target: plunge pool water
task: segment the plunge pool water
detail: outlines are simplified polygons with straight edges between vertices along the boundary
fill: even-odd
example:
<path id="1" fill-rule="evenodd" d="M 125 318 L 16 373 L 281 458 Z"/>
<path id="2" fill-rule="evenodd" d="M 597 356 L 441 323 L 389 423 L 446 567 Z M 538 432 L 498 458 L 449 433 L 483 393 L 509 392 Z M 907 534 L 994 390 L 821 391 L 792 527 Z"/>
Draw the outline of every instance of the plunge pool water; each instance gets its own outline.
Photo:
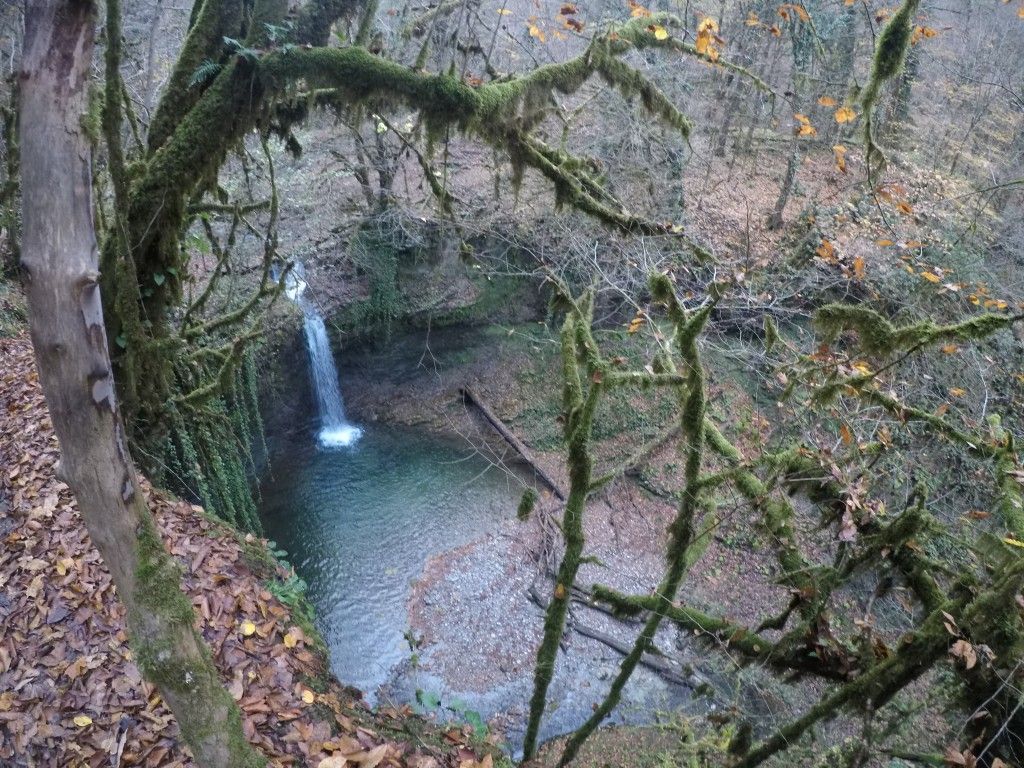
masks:
<path id="1" fill-rule="evenodd" d="M 262 485 L 262 514 L 266 535 L 287 551 L 291 563 L 309 586 L 308 595 L 316 611 L 318 624 L 330 651 L 332 670 L 339 679 L 362 689 L 371 697 L 393 668 L 412 655 L 405 638 L 410 583 L 421 575 L 428 558 L 461 546 L 496 528 L 501 520 L 514 516 L 522 485 L 474 451 L 464 442 L 393 426 L 366 425 L 360 440 L 352 446 L 321 450 L 309 440 L 275 452 L 271 476 Z"/>

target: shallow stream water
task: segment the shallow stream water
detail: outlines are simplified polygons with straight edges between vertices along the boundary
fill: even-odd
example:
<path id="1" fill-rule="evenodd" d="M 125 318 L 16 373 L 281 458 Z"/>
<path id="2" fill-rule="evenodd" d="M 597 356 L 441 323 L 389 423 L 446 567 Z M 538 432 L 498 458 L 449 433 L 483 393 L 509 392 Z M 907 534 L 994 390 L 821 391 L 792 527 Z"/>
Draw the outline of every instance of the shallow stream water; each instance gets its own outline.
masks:
<path id="1" fill-rule="evenodd" d="M 341 682 L 362 688 L 371 703 L 415 703 L 418 690 L 440 703 L 437 716 L 462 718 L 470 709 L 498 727 L 514 754 L 521 744 L 543 614 L 528 596 L 537 576 L 536 565 L 520 542 L 524 530 L 514 517 L 527 473 L 496 468 L 464 439 L 433 430 L 384 425 L 398 400 L 424 402 L 423 415 L 439 393 L 455 393 L 466 375 L 463 360 L 493 354 L 494 334 L 458 329 L 398 339 L 386 349 L 357 353 L 342 360 L 342 389 L 353 402 L 361 438 L 348 447 L 317 446 L 321 421 L 308 413 L 315 404 L 298 398 L 285 419 L 277 419 L 269 433 L 271 469 L 262 485 L 261 513 L 267 536 L 286 550 L 299 575 L 307 582 L 318 626 L 330 650 L 332 671 Z M 623 657 L 599 641 L 568 631 L 556 664 L 541 734 L 544 739 L 578 728 L 603 696 Z M 638 668 L 610 722 L 645 723 L 692 703 L 689 691 Z M 662 573 L 660 550 L 647 577 L 642 552 L 620 554 L 621 590 L 643 592 Z M 637 628 L 621 626 L 604 615 L 592 613 L 581 619 L 625 644 L 631 644 Z M 416 611 L 417 632 L 430 638 L 416 653 L 417 665 L 405 636 Z M 670 648 L 674 634 L 667 628 L 660 644 Z"/>
<path id="2" fill-rule="evenodd" d="M 496 528 L 501 520 L 513 516 L 522 488 L 515 480 L 472 451 L 466 443 L 396 427 L 377 425 L 366 427 L 360 440 L 349 448 L 320 449 L 310 440 L 275 452 L 272 475 L 262 485 L 262 513 L 266 534 L 288 552 L 290 561 L 309 586 L 309 597 L 317 613 L 318 624 L 330 650 L 332 668 L 338 679 L 363 689 L 371 696 L 395 667 L 412 655 L 404 636 L 408 626 L 407 606 L 411 582 L 420 576 L 429 557 L 458 547 Z"/>

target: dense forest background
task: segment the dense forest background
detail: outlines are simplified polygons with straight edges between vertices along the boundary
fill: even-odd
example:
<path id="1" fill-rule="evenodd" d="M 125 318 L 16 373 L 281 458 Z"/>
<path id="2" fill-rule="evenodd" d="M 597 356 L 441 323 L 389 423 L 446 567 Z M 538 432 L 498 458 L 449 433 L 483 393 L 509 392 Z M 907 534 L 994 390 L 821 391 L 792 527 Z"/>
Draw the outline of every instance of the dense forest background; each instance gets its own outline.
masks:
<path id="1" fill-rule="evenodd" d="M 271 443 L 303 423 L 301 311 L 284 296 L 290 276 L 302 275 L 337 353 L 384 360 L 413 338 L 441 384 L 411 384 L 384 364 L 353 375 L 351 406 L 361 418 L 421 422 L 469 436 L 468 400 L 513 435 L 514 458 L 542 478 L 521 496 L 505 593 L 461 607 L 458 616 L 506 614 L 524 651 L 494 679 L 531 681 L 517 730 L 526 764 L 651 765 L 1017 765 L 1024 759 L 1024 476 L 1017 446 L 1024 427 L 1024 218 L 1024 4 L 998 1 L 612 2 L 476 1 L 136 2 L 103 4 L 4 4 L 0 21 L 2 136 L 0 329 L 5 345 L 3 522 L 6 631 L 0 652 L 0 763 L 70 764 L 64 741 L 79 742 L 82 764 L 141 764 L 260 765 L 264 755 L 316 765 L 487 765 L 509 759 L 476 716 L 450 730 L 423 724 L 407 706 L 369 711 L 325 672 L 325 651 L 291 565 L 261 538 L 259 482 L 273 467 Z M 125 606 L 110 622 L 141 698 L 96 704 L 103 669 L 47 665 L 68 643 L 43 632 L 55 600 L 69 601 L 79 559 L 90 560 L 83 519 Z M 575 633 L 597 625 L 616 651 L 616 668 L 573 733 L 540 746 L 552 675 Z M 669 676 L 703 703 L 669 715 L 670 728 L 599 731 L 637 667 Z M 63 24 L 87 42 L 67 56 L 84 84 L 62 105 L 38 96 L 54 61 L 36 54 Z M 54 550 L 31 521 L 45 481 L 79 554 Z M 219 541 L 213 561 L 259 597 L 210 609 L 220 582 L 195 541 L 208 535 Z M 63 458 L 57 475 L 55 443 L 23 425 L 46 417 L 24 342 L 28 326 Z M 40 170 L 52 154 L 82 173 L 67 201 Z M 447 354 L 445 330 L 487 328 L 481 348 Z M 305 652 L 285 673 L 241 675 L 241 659 L 287 658 Z M 125 713 L 164 699 L 160 727 L 124 725 Z M 58 243 L 84 243 L 74 274 L 61 274 Z M 414 607 L 441 634 L 455 622 L 423 600 Z M 56 364 L 66 349 L 86 349 L 79 378 Z M 468 439 L 500 465 L 509 459 L 475 431 Z M 33 583 L 50 558 L 61 578 Z M 96 633 L 75 630 L 81 659 Z M 105 401 L 113 414 L 71 419 Z"/>

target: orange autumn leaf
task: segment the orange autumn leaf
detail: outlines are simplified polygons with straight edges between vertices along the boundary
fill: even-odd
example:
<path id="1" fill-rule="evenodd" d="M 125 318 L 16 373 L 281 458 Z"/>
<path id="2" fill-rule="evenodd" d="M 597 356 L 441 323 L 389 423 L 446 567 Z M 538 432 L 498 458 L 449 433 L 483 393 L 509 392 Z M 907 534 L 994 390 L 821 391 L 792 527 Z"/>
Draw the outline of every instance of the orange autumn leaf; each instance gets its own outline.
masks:
<path id="1" fill-rule="evenodd" d="M 835 249 L 831 242 L 826 239 L 823 239 L 820 245 L 816 249 L 816 254 L 822 259 L 828 262 L 835 262 Z"/>
<path id="2" fill-rule="evenodd" d="M 833 98 L 829 96 L 825 95 L 818 98 L 817 103 L 822 106 L 829 107 L 833 107 L 837 105 L 837 101 Z"/>
<path id="3" fill-rule="evenodd" d="M 845 156 L 847 152 L 846 146 L 839 144 L 833 146 L 833 150 L 836 167 L 841 173 L 847 173 L 846 160 Z"/>
<path id="4" fill-rule="evenodd" d="M 847 425 L 844 423 L 840 425 L 840 435 L 842 442 L 846 445 L 852 444 L 854 440 L 853 435 L 851 431 Z"/>
<path id="5" fill-rule="evenodd" d="M 645 18 L 651 16 L 651 12 L 646 8 L 633 0 L 629 0 L 629 6 L 631 10 L 631 17 L 636 18 Z"/>
<path id="6" fill-rule="evenodd" d="M 814 136 L 817 132 L 807 116 L 799 113 L 795 113 L 794 117 L 798 122 L 798 126 L 796 132 L 798 136 Z"/>
<path id="7" fill-rule="evenodd" d="M 853 270 L 855 279 L 860 280 L 865 276 L 865 262 L 863 256 L 858 256 L 854 259 L 853 266 Z"/>
<path id="8" fill-rule="evenodd" d="M 837 123 L 842 124 L 849 123 L 856 119 L 857 115 L 853 109 L 847 106 L 843 106 L 836 110 L 834 114 L 834 118 Z"/>
<path id="9" fill-rule="evenodd" d="M 716 48 L 713 43 L 717 40 L 716 36 L 719 28 L 717 23 L 712 17 L 704 17 L 699 24 L 697 30 L 697 34 L 694 46 L 695 51 L 699 54 L 705 56 L 713 62 L 718 60 L 719 56 L 719 52 Z"/>
<path id="10" fill-rule="evenodd" d="M 938 31 L 936 29 L 926 26 L 916 26 L 912 33 L 911 40 L 911 44 L 915 45 L 922 39 L 931 39 L 938 35 Z"/>

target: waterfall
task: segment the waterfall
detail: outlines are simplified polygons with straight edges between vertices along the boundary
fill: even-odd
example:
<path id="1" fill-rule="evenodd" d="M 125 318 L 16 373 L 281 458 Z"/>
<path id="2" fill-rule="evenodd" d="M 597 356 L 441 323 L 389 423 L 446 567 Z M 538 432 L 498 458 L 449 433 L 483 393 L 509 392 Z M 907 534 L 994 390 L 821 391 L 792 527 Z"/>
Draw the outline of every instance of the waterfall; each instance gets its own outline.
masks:
<path id="1" fill-rule="evenodd" d="M 320 425 L 318 440 L 321 447 L 329 448 L 350 446 L 359 439 L 363 430 L 347 421 L 337 372 L 324 321 L 314 302 L 305 295 L 307 285 L 301 264 L 296 264 L 285 278 L 285 295 L 303 309 L 305 335 L 315 392 L 317 397 Z"/>

